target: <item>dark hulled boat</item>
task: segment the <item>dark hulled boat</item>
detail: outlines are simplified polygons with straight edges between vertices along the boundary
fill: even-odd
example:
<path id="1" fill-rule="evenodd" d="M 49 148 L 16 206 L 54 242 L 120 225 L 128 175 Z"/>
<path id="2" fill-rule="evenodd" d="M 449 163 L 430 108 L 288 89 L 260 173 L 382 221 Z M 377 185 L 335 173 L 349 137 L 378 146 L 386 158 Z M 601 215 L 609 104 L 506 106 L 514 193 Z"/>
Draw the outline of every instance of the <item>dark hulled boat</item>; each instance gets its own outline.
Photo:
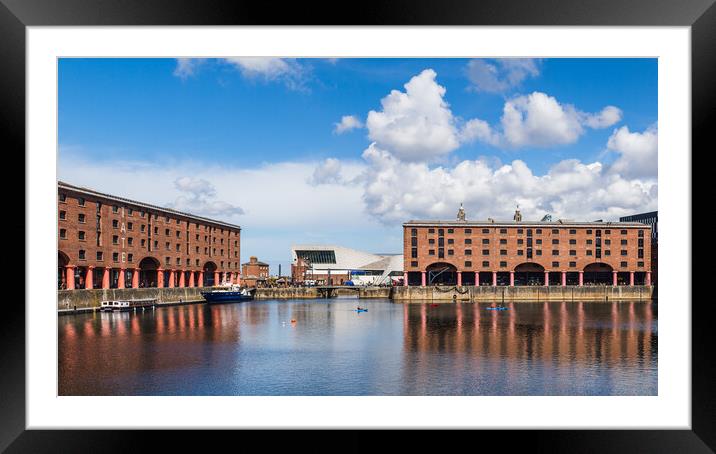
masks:
<path id="1" fill-rule="evenodd" d="M 232 286 L 225 288 L 220 288 L 211 291 L 201 292 L 202 297 L 209 303 L 229 303 L 245 301 L 253 299 L 253 291 L 246 288 L 241 288 L 237 286 Z"/>

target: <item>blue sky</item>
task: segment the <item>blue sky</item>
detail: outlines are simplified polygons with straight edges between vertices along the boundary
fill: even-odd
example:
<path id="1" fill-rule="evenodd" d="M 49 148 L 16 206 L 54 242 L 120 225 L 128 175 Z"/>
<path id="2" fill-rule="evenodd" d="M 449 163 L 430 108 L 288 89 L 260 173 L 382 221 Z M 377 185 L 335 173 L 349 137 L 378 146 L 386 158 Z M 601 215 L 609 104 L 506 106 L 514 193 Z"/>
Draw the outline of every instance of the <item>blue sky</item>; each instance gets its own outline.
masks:
<path id="1" fill-rule="evenodd" d="M 537 217 L 547 213 L 570 219 L 610 218 L 656 208 L 657 59 L 297 59 L 260 58 L 191 60 L 163 59 L 60 59 L 59 64 L 59 177 L 69 182 L 235 222 L 244 227 L 242 259 L 254 254 L 271 263 L 288 265 L 290 243 L 331 242 L 376 252 L 400 252 L 400 222 L 416 218 L 453 217 L 459 203 L 465 202 L 469 218 L 506 217 L 519 202 L 528 216 Z M 343 132 L 335 125 L 351 115 Z"/>

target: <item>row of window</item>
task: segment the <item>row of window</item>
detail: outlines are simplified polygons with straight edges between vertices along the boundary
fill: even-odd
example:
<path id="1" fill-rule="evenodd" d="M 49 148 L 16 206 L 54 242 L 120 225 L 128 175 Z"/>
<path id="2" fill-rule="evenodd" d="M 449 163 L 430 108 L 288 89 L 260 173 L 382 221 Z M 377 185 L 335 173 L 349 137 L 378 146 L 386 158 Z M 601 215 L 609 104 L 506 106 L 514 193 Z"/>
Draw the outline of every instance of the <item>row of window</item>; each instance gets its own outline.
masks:
<path id="1" fill-rule="evenodd" d="M 81 242 L 86 240 L 86 233 L 83 231 L 78 231 L 78 238 Z M 67 233 L 66 229 L 60 229 L 60 239 L 67 239 Z M 115 234 L 112 238 L 112 245 L 119 245 L 119 237 Z M 132 247 L 134 244 L 132 237 L 126 237 L 127 245 Z M 146 247 L 146 239 L 140 239 L 140 247 Z M 165 250 L 171 250 L 171 243 L 165 242 Z M 176 252 L 180 252 L 181 248 L 180 243 L 176 243 L 175 248 Z M 195 253 L 200 254 L 200 246 L 195 246 Z M 158 241 L 154 241 L 154 250 L 158 249 Z M 209 248 L 205 247 L 204 252 L 205 255 L 209 254 Z M 220 249 L 220 256 L 224 256 L 224 249 Z M 212 248 L 212 253 L 216 256 L 216 248 Z M 234 251 L 234 256 L 238 258 L 238 251 Z M 187 243 L 187 253 L 189 253 L 188 245 Z"/>
<path id="2" fill-rule="evenodd" d="M 86 240 L 86 233 L 83 231 L 78 231 L 78 238 L 81 242 Z M 67 239 L 66 229 L 60 229 L 60 239 Z M 117 245 L 119 244 L 119 236 L 113 234 L 112 239 L 112 244 Z M 128 247 L 129 246 L 133 246 L 133 237 L 126 237 Z M 140 239 L 141 247 L 146 247 L 146 239 Z M 172 243 L 166 242 L 165 247 L 166 250 L 171 250 L 170 244 Z M 176 243 L 175 248 L 178 253 L 180 250 L 180 243 Z M 200 247 L 196 245 L 195 250 L 196 253 L 200 253 Z M 204 254 L 208 254 L 210 249 L 206 247 L 204 249 Z M 158 241 L 154 241 L 154 245 L 155 249 L 158 248 Z M 220 249 L 220 255 L 224 256 L 224 249 Z M 216 254 L 216 248 L 213 248 L 213 253 Z M 236 256 L 238 256 L 238 251 L 234 251 Z M 188 252 L 188 243 L 187 245 L 187 254 Z"/>
<path id="3" fill-rule="evenodd" d="M 442 229 L 428 228 L 428 234 L 435 234 L 437 229 L 438 235 L 444 235 L 446 229 L 448 234 L 454 234 L 454 228 Z M 590 235 L 594 233 L 597 236 L 601 236 L 602 230 L 600 229 L 597 230 L 587 229 L 586 234 Z M 525 230 L 526 230 L 528 236 L 532 236 L 533 229 L 517 229 L 517 234 L 524 234 Z M 418 228 L 411 228 L 411 236 L 417 236 Z M 472 234 L 472 229 L 468 228 L 463 229 L 463 234 Z M 508 234 L 508 229 L 502 227 L 499 231 L 500 234 Z M 551 234 L 559 234 L 562 229 L 551 229 Z M 490 229 L 488 228 L 481 229 L 481 233 L 486 234 L 490 234 Z M 624 229 L 620 229 L 620 235 L 627 235 L 628 230 Z M 577 233 L 577 229 L 569 229 L 569 234 L 573 235 Z M 542 229 L 534 229 L 535 234 L 540 235 L 542 234 Z M 639 238 L 644 236 L 644 231 L 639 229 L 638 234 Z M 607 235 L 611 234 L 611 229 L 606 229 L 602 232 Z"/>
<path id="4" fill-rule="evenodd" d="M 482 268 L 490 268 L 490 262 L 488 261 L 482 261 Z M 561 263 L 557 261 L 553 261 L 551 264 L 553 268 L 559 268 Z M 464 265 L 467 269 L 473 266 L 472 261 L 465 261 Z M 499 261 L 499 267 L 504 268 L 508 266 L 506 261 Z M 567 265 L 571 268 L 577 268 L 577 262 L 572 261 Z M 619 263 L 621 268 L 627 268 L 628 264 L 625 260 Z M 411 267 L 418 267 L 418 261 L 411 261 Z M 637 262 L 637 267 L 644 268 L 644 262 L 642 261 Z"/>
<path id="5" fill-rule="evenodd" d="M 605 251 L 597 250 L 599 256 L 602 252 L 606 256 L 611 256 L 611 250 L 603 250 Z M 444 249 L 440 248 L 437 250 L 440 258 L 444 258 Z M 482 255 L 486 256 L 490 255 L 490 249 L 482 249 Z M 417 248 L 413 248 L 411 255 L 412 258 L 417 258 Z M 427 254 L 432 256 L 436 255 L 436 249 L 429 249 Z M 472 255 L 472 249 L 464 249 L 464 255 Z M 500 249 L 499 255 L 508 255 L 508 251 L 504 249 Z M 560 256 L 560 251 L 558 250 L 552 250 L 552 256 Z M 569 256 L 577 256 L 577 251 L 575 250 L 569 250 Z M 517 250 L 517 255 L 521 256 L 525 255 L 525 250 L 519 249 L 521 250 Z M 447 252 L 448 256 L 454 256 L 454 249 L 448 249 Z M 629 251 L 621 249 L 620 254 L 622 256 L 627 256 Z M 643 249 L 638 249 L 638 258 L 643 258 Z M 542 249 L 537 249 L 534 253 L 538 256 L 542 255 Z M 593 256 L 593 250 L 586 250 L 586 256 Z M 532 251 L 528 248 L 527 253 L 529 257 Z"/>
<path id="6" fill-rule="evenodd" d="M 79 223 L 85 223 L 85 214 L 79 214 L 78 219 Z M 60 211 L 60 220 L 66 220 L 66 211 Z M 112 225 L 115 229 L 119 228 L 118 221 L 113 219 Z M 133 223 L 129 222 L 127 225 L 127 230 L 133 231 Z M 140 227 L 140 233 L 145 233 L 146 225 L 142 224 Z M 169 229 L 165 229 L 165 236 L 170 236 L 170 232 Z M 196 241 L 200 241 L 200 235 L 197 234 L 195 237 Z M 180 238 L 180 231 L 176 231 L 176 238 Z M 238 248 L 238 240 L 234 240 L 234 246 Z M 154 229 L 154 233 L 158 235 L 158 229 L 156 226 Z M 208 242 L 208 236 L 204 235 L 204 242 Z M 224 238 L 220 238 L 220 244 L 224 245 Z M 216 243 L 217 238 L 213 236 L 213 242 Z M 66 229 L 60 229 L 61 232 Z M 188 239 L 188 231 L 187 233 L 187 241 Z M 85 233 L 81 232 L 82 236 Z"/>
<path id="7" fill-rule="evenodd" d="M 418 244 L 417 237 L 411 237 L 411 246 L 416 247 Z M 487 238 L 483 238 L 480 242 L 484 245 L 489 245 L 491 240 Z M 473 244 L 473 239 L 464 239 L 464 244 L 469 245 Z M 551 242 L 554 246 L 560 244 L 560 239 L 552 239 Z M 628 239 L 620 239 L 620 245 L 628 245 Z M 571 245 L 576 245 L 578 240 L 570 238 L 569 243 Z M 638 246 L 643 248 L 643 238 L 638 238 Z M 500 239 L 498 244 L 507 245 L 507 239 Z M 454 239 L 448 237 L 447 244 L 450 245 L 455 243 Z M 438 244 L 442 246 L 445 243 L 443 238 L 438 238 Z M 517 245 L 524 245 L 524 239 L 517 239 Z M 428 239 L 428 244 L 435 244 L 436 240 L 433 238 Z M 592 239 L 587 239 L 585 244 L 590 245 L 594 244 Z M 605 245 L 611 245 L 611 240 L 605 239 L 603 243 Z M 532 239 L 527 237 L 527 245 L 532 246 Z M 535 244 L 539 245 L 543 244 L 541 239 L 536 239 Z M 596 245 L 598 246 L 602 244 L 598 238 Z"/>
<path id="8" fill-rule="evenodd" d="M 78 250 L 78 260 L 87 260 L 86 254 L 86 250 Z M 119 263 L 120 254 L 117 252 L 112 252 L 112 262 Z M 96 261 L 104 261 L 104 255 L 102 251 L 96 251 Z M 126 256 L 126 261 L 133 264 L 134 258 L 132 253 L 128 253 Z M 228 262 L 228 268 L 239 268 L 238 262 Z M 165 265 L 171 265 L 171 257 L 165 257 Z M 177 257 L 175 261 L 176 265 L 181 266 L 181 258 Z M 186 266 L 191 266 L 191 262 L 188 258 L 185 260 Z M 200 266 L 200 260 L 196 258 L 195 263 L 196 266 Z M 225 263 L 222 260 L 219 265 L 223 268 Z"/>
<path id="9" fill-rule="evenodd" d="M 218 229 L 204 224 L 195 223 L 196 228 L 200 230 L 200 226 L 203 226 L 204 230 L 213 232 Z M 86 201 L 83 197 L 78 197 L 78 206 L 86 206 Z M 60 193 L 59 198 L 60 202 L 66 203 L 66 194 Z M 112 205 L 112 213 L 118 213 L 120 207 L 117 205 Z M 127 214 L 132 217 L 134 210 L 131 208 L 127 208 Z M 170 223 L 172 219 L 168 216 L 164 216 L 166 223 Z M 146 216 L 146 212 L 140 210 L 140 217 L 144 218 Z M 181 225 L 181 219 L 175 219 L 176 225 Z M 154 216 L 154 220 L 158 220 L 159 215 L 155 213 Z M 102 202 L 97 202 L 98 212 Z M 225 229 L 219 228 L 221 234 L 223 234 Z M 238 230 L 233 233 L 238 237 Z M 190 222 L 185 220 L 188 226 Z M 60 210 L 61 215 L 65 212 Z"/>

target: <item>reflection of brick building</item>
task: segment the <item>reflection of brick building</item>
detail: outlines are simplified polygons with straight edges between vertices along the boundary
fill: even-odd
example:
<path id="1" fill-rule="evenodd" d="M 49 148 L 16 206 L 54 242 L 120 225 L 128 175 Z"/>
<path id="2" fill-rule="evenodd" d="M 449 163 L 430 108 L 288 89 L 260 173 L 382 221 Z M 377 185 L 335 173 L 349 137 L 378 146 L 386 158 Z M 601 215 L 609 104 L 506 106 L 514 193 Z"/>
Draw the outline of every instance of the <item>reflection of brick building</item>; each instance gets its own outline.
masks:
<path id="1" fill-rule="evenodd" d="M 234 225 L 111 195 L 59 182 L 58 187 L 58 288 L 66 289 L 85 288 L 174 287 L 213 286 L 225 281 L 239 283 L 240 227 Z"/>
<path id="2" fill-rule="evenodd" d="M 248 287 L 260 287 L 265 285 L 266 280 L 269 276 L 269 265 L 266 263 L 258 261 L 257 257 L 251 256 L 249 262 L 242 264 L 242 283 Z"/>
<path id="3" fill-rule="evenodd" d="M 589 285 L 593 284 L 612 285 L 651 284 L 651 227 L 638 222 L 577 222 L 565 220 L 543 222 L 523 221 L 518 209 L 512 221 L 466 221 L 462 207 L 456 221 L 409 221 L 404 224 L 404 261 L 405 279 L 412 285 Z"/>
<path id="4" fill-rule="evenodd" d="M 658 278 L 658 211 L 654 211 L 645 213 L 622 217 L 621 216 L 620 221 L 627 222 L 639 222 L 651 226 L 651 250 L 652 248 L 651 260 L 652 281 L 657 284 Z"/>

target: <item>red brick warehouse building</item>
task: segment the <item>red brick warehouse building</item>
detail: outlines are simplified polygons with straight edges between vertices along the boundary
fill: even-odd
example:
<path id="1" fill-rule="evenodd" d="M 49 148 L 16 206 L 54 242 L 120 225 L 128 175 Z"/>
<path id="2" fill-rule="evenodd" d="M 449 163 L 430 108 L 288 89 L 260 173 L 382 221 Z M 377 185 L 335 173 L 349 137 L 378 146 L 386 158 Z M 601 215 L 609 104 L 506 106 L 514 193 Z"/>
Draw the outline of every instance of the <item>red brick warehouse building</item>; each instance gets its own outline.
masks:
<path id="1" fill-rule="evenodd" d="M 58 181 L 58 289 L 96 288 L 183 287 L 213 286 L 225 282 L 240 283 L 240 238 L 241 230 L 239 226 L 98 192 Z"/>
<path id="2" fill-rule="evenodd" d="M 404 223 L 404 279 L 407 285 L 511 285 L 651 285 L 651 226 L 636 222 L 578 222 L 563 220 L 544 222 L 523 221 L 518 209 L 512 221 L 467 221 L 462 206 L 455 221 L 415 220 Z"/>
<path id="3" fill-rule="evenodd" d="M 242 264 L 242 280 L 244 285 L 248 287 L 260 287 L 265 285 L 269 275 L 269 264 L 259 261 L 257 257 L 251 255 L 249 262 Z"/>

